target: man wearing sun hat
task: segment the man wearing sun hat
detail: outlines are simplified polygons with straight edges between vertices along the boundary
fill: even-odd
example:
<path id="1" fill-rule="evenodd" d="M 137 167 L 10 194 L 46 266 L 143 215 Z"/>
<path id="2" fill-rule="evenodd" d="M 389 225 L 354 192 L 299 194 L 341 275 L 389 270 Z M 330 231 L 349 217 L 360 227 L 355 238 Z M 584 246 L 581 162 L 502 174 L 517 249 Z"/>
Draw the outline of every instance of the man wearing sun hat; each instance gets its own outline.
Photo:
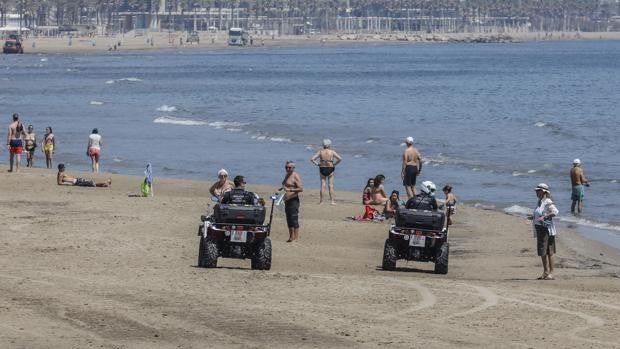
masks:
<path id="1" fill-rule="evenodd" d="M 572 199 L 571 209 L 571 213 L 575 215 L 575 209 L 577 206 L 577 213 L 581 214 L 583 207 L 584 189 L 584 185 L 589 186 L 588 180 L 585 178 L 580 159 L 577 158 L 573 160 L 573 166 L 570 171 L 570 175 L 572 187 L 571 199 Z"/>
<path id="2" fill-rule="evenodd" d="M 417 178 L 422 168 L 421 154 L 414 146 L 414 141 L 413 137 L 407 137 L 405 141 L 406 145 L 402 160 L 401 178 L 407 194 L 408 200 L 416 195 L 416 191 L 415 187 Z"/>

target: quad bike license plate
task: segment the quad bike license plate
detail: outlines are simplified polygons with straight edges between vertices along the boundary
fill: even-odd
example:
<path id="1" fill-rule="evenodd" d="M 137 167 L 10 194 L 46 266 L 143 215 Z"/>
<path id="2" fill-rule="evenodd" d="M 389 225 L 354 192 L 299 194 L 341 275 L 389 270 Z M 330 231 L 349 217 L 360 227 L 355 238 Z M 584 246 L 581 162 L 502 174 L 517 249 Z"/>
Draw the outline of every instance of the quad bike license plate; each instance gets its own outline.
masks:
<path id="1" fill-rule="evenodd" d="M 425 241 L 426 237 L 425 236 L 417 235 L 411 235 L 410 238 L 409 242 L 409 246 L 418 247 L 425 247 Z"/>
<path id="2" fill-rule="evenodd" d="M 236 242 L 243 243 L 247 242 L 247 231 L 230 231 L 230 242 Z"/>

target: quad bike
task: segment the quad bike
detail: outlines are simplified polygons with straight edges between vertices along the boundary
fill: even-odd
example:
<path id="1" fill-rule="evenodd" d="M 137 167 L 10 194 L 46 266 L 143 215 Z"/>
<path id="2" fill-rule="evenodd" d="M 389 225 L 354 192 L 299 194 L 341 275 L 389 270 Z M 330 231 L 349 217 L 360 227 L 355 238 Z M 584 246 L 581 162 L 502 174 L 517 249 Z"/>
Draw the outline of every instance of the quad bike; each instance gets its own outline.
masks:
<path id="1" fill-rule="evenodd" d="M 390 225 L 388 237 L 385 242 L 382 266 L 383 270 L 395 270 L 397 260 L 402 259 L 409 261 L 434 262 L 434 272 L 438 274 L 447 274 L 448 270 L 449 245 L 448 240 L 448 227 L 445 213 L 441 211 L 433 211 L 410 209 L 403 209 L 397 211 L 395 224 Z M 447 211 L 450 216 L 451 210 Z"/>
<path id="2" fill-rule="evenodd" d="M 261 205 L 228 205 L 219 203 L 214 206 L 214 213 L 210 215 L 202 215 L 198 233 L 200 240 L 198 258 L 198 267 L 211 268 L 217 267 L 218 258 L 251 259 L 251 269 L 266 270 L 271 269 L 272 247 L 269 237 L 273 214 L 274 202 L 277 197 L 271 196 L 271 211 L 268 224 L 263 224 L 265 219 L 265 207 Z"/>

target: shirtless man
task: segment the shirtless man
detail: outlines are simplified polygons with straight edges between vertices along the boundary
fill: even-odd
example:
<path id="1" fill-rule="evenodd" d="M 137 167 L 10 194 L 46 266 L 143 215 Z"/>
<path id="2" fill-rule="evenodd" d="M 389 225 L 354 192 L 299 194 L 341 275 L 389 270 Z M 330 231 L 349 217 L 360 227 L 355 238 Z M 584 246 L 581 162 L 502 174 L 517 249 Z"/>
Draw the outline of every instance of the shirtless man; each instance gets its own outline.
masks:
<path id="1" fill-rule="evenodd" d="M 111 187 L 111 178 L 104 182 L 96 182 L 92 179 L 85 179 L 77 177 L 73 177 L 69 175 L 65 172 L 65 165 L 61 163 L 58 166 L 57 181 L 57 185 L 81 186 L 86 187 Z"/>
<path id="2" fill-rule="evenodd" d="M 27 167 L 33 167 L 33 163 L 35 150 L 37 146 L 36 140 L 36 136 L 33 130 L 33 125 L 29 125 L 24 139 L 25 141 L 25 149 L 27 153 Z"/>
<path id="3" fill-rule="evenodd" d="M 285 166 L 286 174 L 282 184 L 285 194 L 283 198 L 285 205 L 285 210 L 287 223 L 289 234 L 289 238 L 286 242 L 292 242 L 299 239 L 299 210 L 300 204 L 299 197 L 299 193 L 303 191 L 302 183 L 299 174 L 295 172 L 295 163 L 292 161 L 287 161 Z"/>
<path id="4" fill-rule="evenodd" d="M 414 141 L 413 137 L 406 137 L 406 143 L 407 147 L 403 153 L 401 175 L 408 199 L 409 199 L 416 195 L 416 191 L 415 186 L 417 177 L 421 171 L 422 167 L 421 154 L 413 145 Z"/>
<path id="5" fill-rule="evenodd" d="M 573 159 L 573 166 L 570 171 L 570 175 L 572 187 L 571 199 L 572 199 L 571 209 L 571 213 L 575 215 L 575 208 L 577 205 L 577 210 L 578 214 L 581 214 L 583 208 L 584 186 L 589 186 L 588 181 L 584 175 L 580 159 Z"/>
<path id="6" fill-rule="evenodd" d="M 334 174 L 335 166 L 342 161 L 342 157 L 331 148 L 331 140 L 327 139 L 323 139 L 323 148 L 316 152 L 310 160 L 313 164 L 319 167 L 321 185 L 320 194 L 320 198 L 319 205 L 323 202 L 324 191 L 327 183 L 330 200 L 332 205 L 335 204 L 334 189 Z"/>
<path id="7" fill-rule="evenodd" d="M 10 167 L 9 172 L 13 172 L 14 164 L 15 166 L 15 172 L 17 172 L 19 168 L 22 153 L 24 144 L 23 140 L 25 133 L 23 128 L 23 124 L 19 120 L 19 116 L 16 112 L 13 116 L 13 122 L 9 126 L 7 140 L 7 146 L 9 150 L 10 154 Z"/>

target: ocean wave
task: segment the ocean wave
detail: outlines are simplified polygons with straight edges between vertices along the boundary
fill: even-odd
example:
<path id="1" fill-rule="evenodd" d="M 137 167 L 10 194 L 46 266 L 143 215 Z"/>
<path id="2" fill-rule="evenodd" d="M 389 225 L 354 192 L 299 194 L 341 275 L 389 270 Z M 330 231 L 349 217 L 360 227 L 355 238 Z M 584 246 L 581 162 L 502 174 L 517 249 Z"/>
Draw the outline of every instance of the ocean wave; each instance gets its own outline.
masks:
<path id="1" fill-rule="evenodd" d="M 543 122 L 537 122 L 533 125 L 535 126 L 538 127 L 542 127 L 540 128 L 547 126 L 547 124 Z"/>
<path id="2" fill-rule="evenodd" d="M 41 58 L 40 61 L 43 62 L 47 62 L 48 60 L 48 58 Z"/>
<path id="3" fill-rule="evenodd" d="M 537 171 L 538 170 L 531 169 L 526 172 L 529 174 L 536 173 Z"/>
<path id="4" fill-rule="evenodd" d="M 495 210 L 496 208 L 496 206 L 494 205 L 489 205 L 480 203 L 475 203 L 473 207 L 485 210 Z"/>
<path id="5" fill-rule="evenodd" d="M 209 121 L 208 126 L 218 129 L 227 128 L 225 129 L 232 128 L 241 128 L 241 127 L 246 125 L 247 124 L 237 122 L 217 121 L 213 121 L 215 122 L 210 122 Z"/>
<path id="6" fill-rule="evenodd" d="M 131 78 L 120 78 L 122 79 L 109 80 L 104 83 L 109 84 L 110 84 L 126 82 L 133 83 L 138 82 L 142 82 L 143 80 L 133 77 L 129 77 Z"/>
<path id="7" fill-rule="evenodd" d="M 153 120 L 154 123 L 166 124 L 170 124 L 186 126 L 197 126 L 208 125 L 208 123 L 204 121 L 184 118 L 180 118 L 167 116 L 162 116 Z"/>
<path id="8" fill-rule="evenodd" d="M 91 101 L 90 100 L 90 105 L 102 105 L 105 103 L 98 101 L 93 101 L 95 100 Z"/>
<path id="9" fill-rule="evenodd" d="M 284 143 L 292 142 L 292 140 L 288 138 L 282 137 L 269 137 L 269 140 L 273 142 L 286 142 Z"/>
<path id="10" fill-rule="evenodd" d="M 532 209 L 527 207 L 525 207 L 518 205 L 513 205 L 503 209 L 503 213 L 504 212 L 511 215 L 524 216 L 531 215 L 532 213 Z"/>
<path id="11" fill-rule="evenodd" d="M 162 105 L 156 109 L 157 111 L 166 112 L 172 112 L 177 111 L 177 108 L 174 106 Z"/>

